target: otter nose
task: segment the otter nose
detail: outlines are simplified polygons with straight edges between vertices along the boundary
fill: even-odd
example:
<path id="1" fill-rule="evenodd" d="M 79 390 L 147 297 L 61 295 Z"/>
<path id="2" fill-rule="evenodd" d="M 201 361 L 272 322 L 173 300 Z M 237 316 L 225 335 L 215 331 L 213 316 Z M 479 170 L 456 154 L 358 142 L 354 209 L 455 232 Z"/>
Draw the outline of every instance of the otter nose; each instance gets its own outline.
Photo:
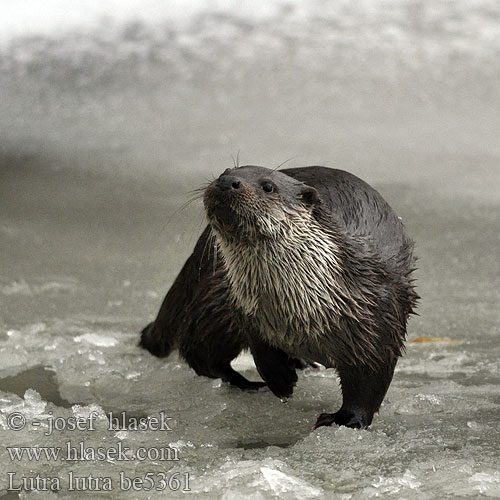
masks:
<path id="1" fill-rule="evenodd" d="M 239 178 L 235 176 L 222 174 L 217 180 L 216 183 L 217 187 L 223 190 L 238 190 L 242 188 L 242 184 Z"/>

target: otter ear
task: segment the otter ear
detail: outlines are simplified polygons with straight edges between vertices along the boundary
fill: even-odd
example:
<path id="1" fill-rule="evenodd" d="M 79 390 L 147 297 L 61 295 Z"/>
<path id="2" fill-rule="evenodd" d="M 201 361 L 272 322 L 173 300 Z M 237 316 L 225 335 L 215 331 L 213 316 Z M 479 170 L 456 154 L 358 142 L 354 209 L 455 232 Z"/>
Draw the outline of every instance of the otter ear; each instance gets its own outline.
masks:
<path id="1" fill-rule="evenodd" d="M 318 203 L 320 199 L 318 191 L 314 188 L 309 186 L 304 186 L 301 192 L 301 197 L 304 202 L 308 205 L 312 205 Z"/>

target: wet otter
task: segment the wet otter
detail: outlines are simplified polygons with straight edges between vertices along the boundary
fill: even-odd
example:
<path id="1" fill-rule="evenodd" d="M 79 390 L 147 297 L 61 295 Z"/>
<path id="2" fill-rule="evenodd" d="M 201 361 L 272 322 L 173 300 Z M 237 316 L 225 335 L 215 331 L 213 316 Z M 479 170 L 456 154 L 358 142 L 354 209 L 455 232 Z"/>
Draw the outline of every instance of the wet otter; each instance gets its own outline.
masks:
<path id="1" fill-rule="evenodd" d="M 250 347 L 258 371 L 273 393 L 281 398 L 291 396 L 296 380 L 296 358 L 336 368 L 341 380 L 343 404 L 337 413 L 319 415 L 315 427 L 334 424 L 360 428 L 369 426 L 388 389 L 398 357 L 402 355 L 407 320 L 418 300 L 411 275 L 414 269 L 413 243 L 405 234 L 403 224 L 380 194 L 363 181 L 344 171 L 317 166 L 274 171 L 254 165 L 227 170 L 205 189 L 204 202 L 209 224 L 167 295 L 156 320 L 142 331 L 141 345 L 157 355 L 167 355 L 174 346 L 198 374 L 222 378 L 242 388 L 258 388 L 262 383 L 249 381 L 232 369 L 229 362 L 244 348 Z M 213 237 L 217 245 L 210 252 Z"/>

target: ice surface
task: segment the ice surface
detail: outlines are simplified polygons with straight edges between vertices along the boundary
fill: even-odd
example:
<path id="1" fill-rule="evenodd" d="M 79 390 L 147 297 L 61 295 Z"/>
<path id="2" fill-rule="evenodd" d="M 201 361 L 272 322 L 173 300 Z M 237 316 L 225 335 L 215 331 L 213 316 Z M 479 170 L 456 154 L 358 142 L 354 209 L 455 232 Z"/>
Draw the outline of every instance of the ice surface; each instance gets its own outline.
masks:
<path id="1" fill-rule="evenodd" d="M 81 342 L 83 341 L 96 346 L 107 347 L 112 347 L 116 345 L 118 341 L 115 337 L 109 336 L 104 335 L 96 333 L 89 333 L 74 337 L 74 342 Z"/>
<path id="2" fill-rule="evenodd" d="M 321 489 L 312 487 L 302 480 L 296 478 L 296 477 L 288 475 L 278 470 L 267 467 L 260 467 L 260 471 L 269 485 L 273 493 L 280 494 L 292 493 L 299 497 L 306 498 L 317 497 L 321 495 L 322 491 Z"/>
<path id="3" fill-rule="evenodd" d="M 112 477 L 188 473 L 191 493 L 137 490 L 130 498 L 284 499 L 447 498 L 500 497 L 500 396 L 498 342 L 500 331 L 500 140 L 500 5 L 486 0 L 389 1 L 177 2 L 134 1 L 73 2 L 32 0 L 1 5 L 0 34 L 0 490 L 7 488 L 5 471 L 67 479 L 69 473 Z M 341 398 L 336 371 L 308 369 L 301 372 L 295 394 L 284 405 L 267 390 L 245 394 L 220 381 L 198 377 L 175 354 L 162 361 L 137 348 L 139 330 L 155 316 L 164 294 L 192 248 L 204 222 L 199 201 L 177 211 L 194 189 L 230 165 L 240 149 L 242 162 L 274 166 L 294 156 L 287 165 L 326 164 L 350 170 L 374 184 L 399 213 L 417 244 L 420 315 L 411 319 L 409 337 L 452 340 L 409 343 L 380 412 L 367 432 L 337 427 L 311 430 L 317 414 L 338 409 Z M 5 446 L 63 447 L 77 445 L 176 450 L 179 460 L 12 460 Z M 125 420 L 170 417 L 171 430 L 109 429 L 109 418 L 123 415 Z M 49 431 L 48 419 L 88 419 L 95 414 L 94 429 Z M 125 498 L 117 484 L 111 492 L 64 492 L 64 498 Z M 254 381 L 259 378 L 250 355 L 244 354 L 233 366 Z M 16 412 L 27 422 L 23 430 L 9 430 L 8 416 Z M 20 493 L 19 498 L 60 498 L 62 494 Z"/>

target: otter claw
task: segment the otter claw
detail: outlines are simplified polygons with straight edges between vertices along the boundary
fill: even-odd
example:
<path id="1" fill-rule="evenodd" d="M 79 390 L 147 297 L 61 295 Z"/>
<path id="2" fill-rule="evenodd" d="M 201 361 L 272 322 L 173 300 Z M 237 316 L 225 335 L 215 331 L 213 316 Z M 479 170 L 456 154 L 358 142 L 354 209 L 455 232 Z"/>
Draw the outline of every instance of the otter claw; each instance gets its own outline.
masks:
<path id="1" fill-rule="evenodd" d="M 331 426 L 334 422 L 335 424 L 334 414 L 323 413 L 318 416 L 317 417 L 317 421 L 315 425 L 313 426 L 313 430 L 315 430 L 320 427 L 323 426 Z"/>
<path id="2" fill-rule="evenodd" d="M 366 429 L 369 425 L 366 418 L 361 414 L 354 411 L 341 409 L 337 412 L 332 414 L 328 413 L 323 413 L 317 417 L 317 421 L 312 430 L 314 430 L 322 426 L 330 426 L 334 424 L 351 428 L 360 429 Z"/>

